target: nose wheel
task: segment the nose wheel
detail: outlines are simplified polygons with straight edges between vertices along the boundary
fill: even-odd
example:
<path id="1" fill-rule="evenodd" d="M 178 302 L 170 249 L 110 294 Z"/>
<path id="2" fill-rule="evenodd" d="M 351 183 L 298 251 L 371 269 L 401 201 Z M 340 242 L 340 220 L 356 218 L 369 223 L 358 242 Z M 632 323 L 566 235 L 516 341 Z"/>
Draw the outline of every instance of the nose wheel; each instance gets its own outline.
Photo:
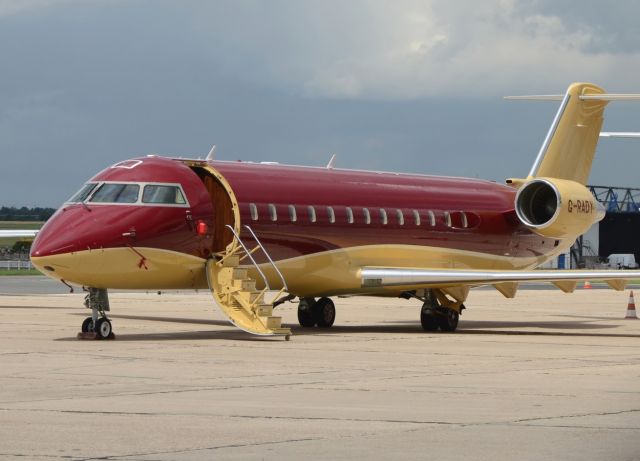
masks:
<path id="1" fill-rule="evenodd" d="M 88 293 L 85 297 L 85 306 L 91 309 L 92 315 L 84 319 L 81 326 L 81 333 L 78 333 L 78 339 L 115 339 L 111 322 L 107 317 L 106 313 L 109 309 L 108 295 L 106 289 L 89 288 Z"/>

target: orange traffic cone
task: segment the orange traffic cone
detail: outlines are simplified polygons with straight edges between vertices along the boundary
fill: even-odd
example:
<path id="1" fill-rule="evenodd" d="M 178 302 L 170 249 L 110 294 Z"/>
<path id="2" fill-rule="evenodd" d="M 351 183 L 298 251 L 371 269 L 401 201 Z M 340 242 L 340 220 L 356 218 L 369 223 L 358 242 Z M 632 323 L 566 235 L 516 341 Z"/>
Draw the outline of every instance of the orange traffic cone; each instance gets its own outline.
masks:
<path id="1" fill-rule="evenodd" d="M 635 303 L 633 293 L 631 289 L 628 304 L 628 306 L 626 314 L 625 319 L 638 319 L 637 315 L 636 314 Z"/>
<path id="2" fill-rule="evenodd" d="M 592 289 L 592 286 L 589 280 L 586 280 L 584 283 L 584 284 L 583 288 L 586 289 Z"/>

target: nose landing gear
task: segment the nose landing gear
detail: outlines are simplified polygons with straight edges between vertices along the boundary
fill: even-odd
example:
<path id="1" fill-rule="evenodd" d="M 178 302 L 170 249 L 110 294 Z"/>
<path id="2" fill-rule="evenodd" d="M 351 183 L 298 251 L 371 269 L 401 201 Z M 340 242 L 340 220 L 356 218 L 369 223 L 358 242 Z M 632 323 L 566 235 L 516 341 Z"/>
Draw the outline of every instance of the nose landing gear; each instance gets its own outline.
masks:
<path id="1" fill-rule="evenodd" d="M 107 291 L 106 289 L 89 288 L 88 293 L 85 297 L 85 307 L 90 308 L 93 314 L 84 320 L 81 327 L 81 333 L 78 333 L 78 339 L 115 339 L 111 322 L 108 318 L 105 312 L 110 310 Z"/>

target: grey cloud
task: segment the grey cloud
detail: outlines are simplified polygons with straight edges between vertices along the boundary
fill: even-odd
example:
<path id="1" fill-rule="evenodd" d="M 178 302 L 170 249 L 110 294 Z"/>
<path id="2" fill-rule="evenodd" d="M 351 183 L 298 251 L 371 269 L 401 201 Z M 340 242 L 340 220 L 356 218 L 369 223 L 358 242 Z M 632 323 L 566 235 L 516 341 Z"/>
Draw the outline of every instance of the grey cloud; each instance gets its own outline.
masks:
<path id="1" fill-rule="evenodd" d="M 0 172 L 0 195 L 4 204 L 57 206 L 94 172 L 118 160 L 143 154 L 205 155 L 212 143 L 217 143 L 220 158 L 324 165 L 332 152 L 338 154 L 338 166 L 485 177 L 496 180 L 526 174 L 556 109 L 553 105 L 502 102 L 499 96 L 505 93 L 562 92 L 570 80 L 595 79 L 614 91 L 621 82 L 640 92 L 620 61 L 594 61 L 594 72 L 582 72 L 591 58 L 579 50 L 570 52 L 580 65 L 570 76 L 554 72 L 557 58 L 543 55 L 510 57 L 517 46 L 484 39 L 515 17 L 514 30 L 519 31 L 527 17 L 552 17 L 551 25 L 532 25 L 528 33 L 548 44 L 555 26 L 567 37 L 583 37 L 582 26 L 570 23 L 564 13 L 542 8 L 522 12 L 518 3 L 500 13 L 498 9 L 467 13 L 444 2 L 247 2 L 138 1 L 47 2 L 0 18 L 0 60 L 4 65 L 0 86 L 0 153 L 4 167 Z M 611 159 L 631 162 L 637 145 L 611 141 L 601 146 L 593 179 L 599 182 L 633 185 L 636 181 L 632 168 L 613 169 Z M 639 107 L 613 106 L 608 110 L 607 129 L 640 130 L 633 121 Z M 517 36 L 515 45 L 531 38 Z"/>

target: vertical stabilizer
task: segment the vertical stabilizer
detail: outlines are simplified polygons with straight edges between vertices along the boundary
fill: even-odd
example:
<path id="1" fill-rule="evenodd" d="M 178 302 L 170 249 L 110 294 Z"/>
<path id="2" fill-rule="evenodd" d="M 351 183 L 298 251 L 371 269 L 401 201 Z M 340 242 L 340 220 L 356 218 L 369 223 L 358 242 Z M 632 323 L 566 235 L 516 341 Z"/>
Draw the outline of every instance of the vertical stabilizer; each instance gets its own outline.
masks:
<path id="1" fill-rule="evenodd" d="M 563 99 L 559 109 L 529 174 L 529 178 L 540 177 L 550 177 L 575 181 L 585 185 L 589 176 L 603 120 L 603 111 L 608 101 L 597 99 L 583 99 L 582 96 L 605 94 L 603 89 L 591 83 L 573 83 L 568 89 Z"/>

